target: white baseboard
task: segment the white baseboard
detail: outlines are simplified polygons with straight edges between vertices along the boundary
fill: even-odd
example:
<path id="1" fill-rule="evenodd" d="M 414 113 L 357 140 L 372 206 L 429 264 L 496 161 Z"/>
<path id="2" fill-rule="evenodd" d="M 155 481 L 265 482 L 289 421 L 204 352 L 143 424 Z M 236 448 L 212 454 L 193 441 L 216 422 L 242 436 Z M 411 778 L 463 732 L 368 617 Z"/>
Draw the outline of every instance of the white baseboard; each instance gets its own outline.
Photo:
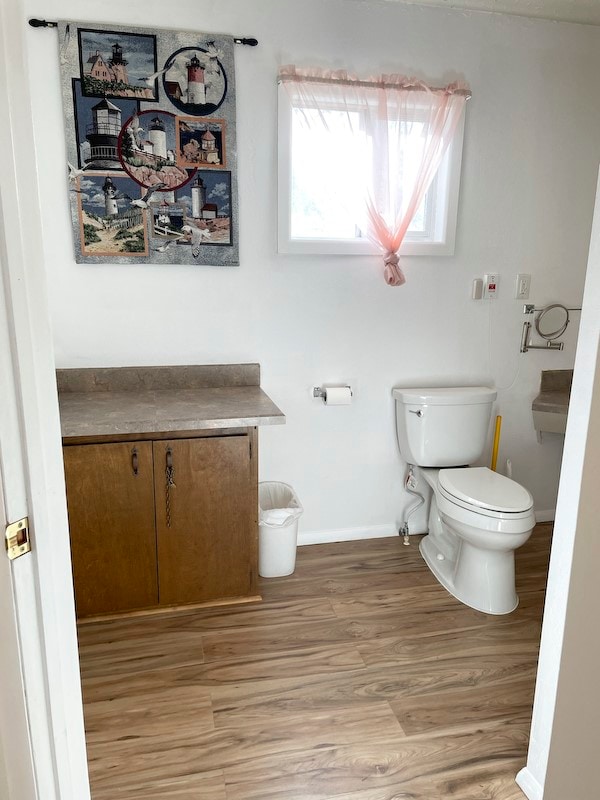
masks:
<path id="1" fill-rule="evenodd" d="M 300 531 L 298 535 L 298 546 L 378 538 L 383 538 L 398 535 L 398 530 L 394 523 L 368 527 L 344 528 L 320 531 Z M 555 509 L 535 511 L 536 523 L 554 521 L 555 515 Z M 411 531 L 411 534 L 426 533 L 426 531 Z"/>
<path id="2" fill-rule="evenodd" d="M 298 535 L 298 546 L 317 544 L 359 540 L 364 539 L 383 538 L 398 535 L 397 527 L 392 523 L 388 524 L 369 527 L 346 528 L 321 531 L 312 531 L 306 532 L 300 531 Z"/>
<path id="3" fill-rule="evenodd" d="M 543 794 L 543 787 L 538 782 L 528 769 L 527 767 L 522 768 L 516 776 L 516 782 L 529 800 L 542 800 Z"/>

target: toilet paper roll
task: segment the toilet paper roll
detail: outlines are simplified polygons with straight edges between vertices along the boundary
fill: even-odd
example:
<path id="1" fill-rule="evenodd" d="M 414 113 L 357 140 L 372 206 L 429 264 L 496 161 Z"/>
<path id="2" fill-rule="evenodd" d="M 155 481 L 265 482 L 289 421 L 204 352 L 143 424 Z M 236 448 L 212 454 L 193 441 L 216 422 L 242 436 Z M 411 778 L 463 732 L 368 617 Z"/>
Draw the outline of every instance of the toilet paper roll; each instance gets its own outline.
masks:
<path id="1" fill-rule="evenodd" d="M 326 405 L 346 405 L 352 403 L 352 391 L 350 386 L 345 386 L 343 387 L 325 387 L 325 395 L 324 400 Z"/>

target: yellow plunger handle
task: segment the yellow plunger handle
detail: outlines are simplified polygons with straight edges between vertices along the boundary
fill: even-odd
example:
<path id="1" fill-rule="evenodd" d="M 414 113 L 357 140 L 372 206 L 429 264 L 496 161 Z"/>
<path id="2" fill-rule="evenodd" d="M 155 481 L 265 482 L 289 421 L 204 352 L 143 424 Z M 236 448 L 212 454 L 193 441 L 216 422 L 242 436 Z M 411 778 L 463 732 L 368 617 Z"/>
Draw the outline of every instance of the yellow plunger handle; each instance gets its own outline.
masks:
<path id="1" fill-rule="evenodd" d="M 491 471 L 496 471 L 498 453 L 502 420 L 502 416 L 498 415 L 497 414 L 496 418 L 494 438 L 492 455 L 491 466 Z"/>

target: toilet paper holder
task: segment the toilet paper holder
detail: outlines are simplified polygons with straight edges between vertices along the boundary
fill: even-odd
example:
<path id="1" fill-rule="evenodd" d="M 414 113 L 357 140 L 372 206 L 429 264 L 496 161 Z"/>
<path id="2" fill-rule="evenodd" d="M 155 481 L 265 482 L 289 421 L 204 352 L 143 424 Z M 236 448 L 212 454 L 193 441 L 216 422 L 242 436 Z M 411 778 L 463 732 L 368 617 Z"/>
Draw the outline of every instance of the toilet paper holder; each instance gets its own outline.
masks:
<path id="1" fill-rule="evenodd" d="M 350 393 L 350 397 L 354 396 L 353 395 L 352 387 L 349 385 L 345 385 L 341 386 L 333 386 L 313 387 L 313 398 L 321 398 L 325 403 L 327 399 L 327 391 L 333 389 L 347 389 Z"/>

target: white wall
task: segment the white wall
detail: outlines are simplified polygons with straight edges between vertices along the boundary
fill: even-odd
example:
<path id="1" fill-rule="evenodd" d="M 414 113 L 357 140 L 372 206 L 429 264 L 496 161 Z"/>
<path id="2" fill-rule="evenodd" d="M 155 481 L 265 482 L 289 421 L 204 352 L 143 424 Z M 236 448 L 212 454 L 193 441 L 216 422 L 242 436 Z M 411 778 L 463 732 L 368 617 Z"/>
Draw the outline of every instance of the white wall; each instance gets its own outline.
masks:
<path id="1" fill-rule="evenodd" d="M 398 523 L 407 500 L 401 489 L 403 468 L 396 450 L 391 386 L 400 384 L 495 381 L 501 387 L 497 411 L 504 416 L 500 463 L 510 456 L 516 479 L 529 486 L 542 513 L 554 509 L 563 438 L 550 436 L 538 445 L 531 421 L 531 400 L 537 393 L 541 370 L 573 366 L 578 314 L 565 337 L 565 352 L 519 354 L 522 303 L 512 298 L 516 272 L 532 272 L 532 300 L 539 305 L 553 300 L 579 306 L 584 277 L 600 143 L 600 28 L 397 4 L 343 0 L 179 0 L 172 14 L 160 0 L 146 0 L 142 13 L 116 0 L 45 0 L 44 17 L 194 29 L 257 36 L 259 48 L 237 48 L 237 68 L 241 266 L 237 269 L 141 266 L 78 266 L 73 261 L 67 197 L 56 35 L 52 30 L 28 31 L 44 232 L 57 359 L 59 367 L 259 361 L 264 388 L 287 414 L 287 426 L 261 430 L 261 478 L 291 482 L 305 506 L 304 532 L 354 528 L 385 533 Z M 276 75 L 279 64 L 293 63 L 347 68 L 366 75 L 379 71 L 407 72 L 437 82 L 464 76 L 474 93 L 468 106 L 456 253 L 453 258 L 408 258 L 403 261 L 408 280 L 404 287 L 391 289 L 382 281 L 380 264 L 374 258 L 279 256 L 276 252 Z M 328 408 L 308 397 L 312 385 L 348 380 L 356 391 L 351 407 Z M 470 301 L 471 279 L 487 271 L 500 273 L 500 295 L 494 304 Z M 23 0 L 26 16 L 40 15 L 39 3 Z"/>

